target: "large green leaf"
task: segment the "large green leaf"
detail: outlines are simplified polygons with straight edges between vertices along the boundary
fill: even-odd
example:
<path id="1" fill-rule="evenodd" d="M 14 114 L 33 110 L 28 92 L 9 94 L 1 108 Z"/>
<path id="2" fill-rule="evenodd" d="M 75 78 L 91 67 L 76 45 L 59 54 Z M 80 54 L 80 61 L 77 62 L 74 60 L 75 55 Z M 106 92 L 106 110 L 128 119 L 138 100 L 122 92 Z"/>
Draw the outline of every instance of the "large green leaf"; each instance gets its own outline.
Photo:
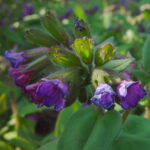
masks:
<path id="1" fill-rule="evenodd" d="M 110 61 L 106 63 L 102 66 L 101 67 L 105 69 L 112 69 L 116 71 L 122 71 L 127 68 L 132 61 L 132 59 L 130 58 L 125 58 L 127 59 L 123 59 L 111 60 Z"/>
<path id="2" fill-rule="evenodd" d="M 114 139 L 115 139 L 119 132 L 121 127 L 121 118 L 119 113 L 115 111 L 111 111 L 107 113 L 103 116 L 100 115 L 93 106 L 88 106 L 90 107 L 85 107 L 80 109 L 79 111 L 72 115 L 72 116 L 68 122 L 64 131 L 64 132 L 60 138 L 58 145 L 58 150 L 92 150 L 90 149 L 99 150 L 107 150 L 111 145 Z"/>
<path id="3" fill-rule="evenodd" d="M 127 120 L 124 126 L 124 129 L 120 136 L 114 143 L 111 150 L 149 150 L 150 148 L 150 120 L 146 119 L 142 117 L 131 115 Z"/>
<path id="4" fill-rule="evenodd" d="M 149 66 L 150 62 L 150 55 L 149 57 L 150 51 L 150 37 L 149 34 L 145 42 L 143 50 L 143 62 L 144 68 L 146 71 L 150 70 L 150 64 Z"/>
<path id="5" fill-rule="evenodd" d="M 54 141 L 48 143 L 40 147 L 38 150 L 56 150 L 57 148 L 57 146 L 58 140 L 54 140 Z"/>

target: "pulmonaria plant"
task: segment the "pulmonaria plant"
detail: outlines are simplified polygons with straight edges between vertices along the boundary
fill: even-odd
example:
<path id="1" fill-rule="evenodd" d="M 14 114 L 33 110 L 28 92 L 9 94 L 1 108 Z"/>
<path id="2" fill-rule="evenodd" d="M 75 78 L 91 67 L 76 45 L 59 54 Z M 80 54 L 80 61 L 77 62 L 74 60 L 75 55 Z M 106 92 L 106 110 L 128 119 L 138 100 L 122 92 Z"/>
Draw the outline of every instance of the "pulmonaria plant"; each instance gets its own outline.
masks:
<path id="1" fill-rule="evenodd" d="M 41 30 L 34 29 L 26 31 L 26 37 L 30 42 L 43 46 L 32 50 L 28 50 L 24 52 L 15 52 L 11 50 L 5 52 L 6 59 L 10 62 L 11 66 L 9 73 L 14 80 L 16 84 L 22 88 L 26 94 L 30 96 L 31 101 L 40 106 L 45 106 L 49 107 L 54 106 L 55 111 L 58 111 L 71 104 L 78 99 L 85 104 L 88 103 L 98 106 L 99 108 L 108 110 L 115 109 L 115 104 L 119 103 L 123 109 L 127 109 L 135 107 L 140 99 L 142 99 L 146 94 L 146 92 L 139 82 L 132 81 L 132 77 L 126 71 L 127 66 L 132 62 L 132 58 L 122 56 L 119 59 L 112 42 L 104 41 L 103 43 L 97 44 L 93 41 L 88 25 L 84 20 L 75 17 L 74 21 L 75 29 L 71 35 L 65 30 L 54 12 L 48 11 L 46 16 L 42 17 L 42 24 L 48 32 L 47 34 Z M 64 17 L 69 16 L 72 12 L 71 8 Z M 96 6 L 92 11 L 92 12 L 98 9 Z"/>

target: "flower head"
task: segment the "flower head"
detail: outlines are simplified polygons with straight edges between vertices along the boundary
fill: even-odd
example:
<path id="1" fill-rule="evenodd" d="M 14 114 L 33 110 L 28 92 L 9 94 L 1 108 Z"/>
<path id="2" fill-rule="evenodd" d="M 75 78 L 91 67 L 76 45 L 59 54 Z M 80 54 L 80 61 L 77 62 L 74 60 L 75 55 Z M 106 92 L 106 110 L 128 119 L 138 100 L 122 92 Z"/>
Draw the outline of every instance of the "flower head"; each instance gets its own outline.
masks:
<path id="1" fill-rule="evenodd" d="M 31 71 L 23 73 L 24 69 L 24 67 L 19 67 L 21 68 L 10 68 L 9 71 L 10 76 L 13 78 L 16 84 L 17 85 L 23 88 L 30 82 L 31 78 L 32 74 L 33 76 L 33 71 Z"/>
<path id="2" fill-rule="evenodd" d="M 32 101 L 40 106 L 42 106 L 44 105 L 49 107 L 54 106 L 57 111 L 61 110 L 64 107 L 66 98 L 68 94 L 68 84 L 61 81 L 62 80 L 57 79 L 47 80 L 48 79 L 44 79 L 40 82 L 38 82 L 34 84 L 26 86 L 26 92 L 31 94 L 31 97 Z"/>
<path id="3" fill-rule="evenodd" d="M 79 19 L 76 17 L 74 19 L 75 26 L 78 30 L 82 31 L 84 27 L 83 26 Z"/>
<path id="4" fill-rule="evenodd" d="M 120 85 L 117 88 L 117 94 L 119 98 L 120 102 L 120 106 L 121 105 L 123 109 L 127 109 L 135 107 L 140 99 L 144 97 L 146 94 L 146 93 L 145 89 L 141 86 L 139 82 L 129 81 L 124 81 L 126 80 L 122 81 Z"/>
<path id="5" fill-rule="evenodd" d="M 10 50 L 6 51 L 5 52 L 5 58 L 11 63 L 12 67 L 17 68 L 25 62 L 26 60 L 24 56 L 24 52 L 14 52 Z"/>
<path id="6" fill-rule="evenodd" d="M 73 9 L 72 8 L 68 8 L 64 14 L 65 15 L 61 16 L 60 21 L 61 19 L 61 21 L 70 17 L 73 13 Z"/>
<path id="7" fill-rule="evenodd" d="M 94 95 L 91 99 L 91 102 L 96 105 L 105 109 L 108 109 L 109 110 L 114 108 L 114 96 L 115 94 L 112 88 L 107 84 L 105 83 L 100 84 L 98 87 L 97 87 Z"/>
<path id="8" fill-rule="evenodd" d="M 98 11 L 99 7 L 100 6 L 95 5 L 92 9 L 86 10 L 85 11 L 86 14 L 90 16 L 91 15 L 93 15 Z"/>

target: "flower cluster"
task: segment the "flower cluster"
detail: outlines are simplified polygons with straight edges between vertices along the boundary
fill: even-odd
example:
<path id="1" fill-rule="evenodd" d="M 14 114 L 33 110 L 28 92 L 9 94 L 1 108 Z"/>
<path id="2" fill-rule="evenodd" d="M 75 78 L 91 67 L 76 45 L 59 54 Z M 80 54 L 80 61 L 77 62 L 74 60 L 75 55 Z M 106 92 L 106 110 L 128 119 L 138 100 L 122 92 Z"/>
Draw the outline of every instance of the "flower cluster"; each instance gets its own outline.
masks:
<path id="1" fill-rule="evenodd" d="M 30 50 L 23 52 L 15 52 L 10 50 L 5 52 L 5 58 L 10 62 L 11 66 L 9 73 L 14 80 L 16 84 L 22 88 L 24 92 L 30 95 L 30 100 L 39 106 L 45 106 L 49 107 L 54 106 L 55 110 L 60 111 L 65 105 L 70 105 L 77 99 L 84 103 L 89 102 L 101 108 L 109 110 L 114 109 L 115 103 L 119 103 L 123 109 L 129 109 L 135 107 L 140 99 L 142 99 L 146 94 L 146 92 L 139 82 L 132 81 L 132 77 L 129 73 L 133 66 L 127 69 L 128 65 L 132 62 L 131 58 L 118 55 L 116 60 L 115 55 L 115 50 L 112 43 L 108 42 L 97 45 L 91 38 L 91 34 L 87 23 L 82 19 L 75 17 L 74 22 L 75 28 L 74 32 L 75 37 L 70 37 L 74 34 L 69 34 L 60 24 L 59 20 L 56 16 L 54 12 L 48 11 L 46 15 L 42 19 L 42 24 L 48 32 L 48 34 L 40 30 L 29 30 L 26 34 L 26 38 L 33 43 L 38 44 L 45 47 Z M 119 78 L 120 84 L 115 88 L 106 83 L 116 84 L 115 78 Z M 70 8 L 63 17 L 62 19 L 72 14 L 72 10 Z M 93 9 L 88 11 L 88 13 L 95 13 L 98 9 L 98 7 L 94 7 Z M 93 87 L 96 87 L 95 93 L 93 93 L 93 98 L 91 92 Z M 116 66 L 120 66 L 115 69 L 112 69 Z M 121 66 L 123 62 L 125 65 Z M 43 79 L 43 73 L 45 77 Z M 118 69 L 120 72 L 117 73 Z M 126 70 L 124 72 L 120 71 Z"/>
<path id="2" fill-rule="evenodd" d="M 114 108 L 115 104 L 114 106 L 115 99 L 114 101 L 114 96 L 118 97 L 119 101 L 119 103 L 123 109 L 127 109 L 134 108 L 137 104 L 139 100 L 143 98 L 146 94 L 146 93 L 145 89 L 141 86 L 139 82 L 129 81 L 123 80 L 117 87 L 115 91 L 117 92 L 115 93 L 111 86 L 105 83 L 100 84 L 96 89 L 96 91 L 94 95 L 91 99 L 91 102 L 96 105 L 102 108 L 107 109 L 109 110 Z"/>
<path id="3" fill-rule="evenodd" d="M 35 71 L 25 71 L 26 67 L 25 69 L 24 63 L 28 60 L 27 59 L 24 52 L 18 52 L 10 51 L 10 50 L 5 52 L 5 58 L 10 62 L 11 66 L 11 67 L 9 70 L 9 74 L 14 80 L 16 85 L 22 88 L 24 92 L 30 95 L 32 102 L 33 102 L 39 106 L 43 106 L 44 105 L 49 107 L 54 106 L 55 110 L 59 111 L 60 110 L 64 107 L 66 98 L 68 94 L 69 88 L 68 84 L 65 82 L 63 82 L 59 79 L 54 79 L 50 80 L 46 79 L 42 79 L 38 82 L 34 83 L 31 84 L 32 78 L 35 74 Z"/>

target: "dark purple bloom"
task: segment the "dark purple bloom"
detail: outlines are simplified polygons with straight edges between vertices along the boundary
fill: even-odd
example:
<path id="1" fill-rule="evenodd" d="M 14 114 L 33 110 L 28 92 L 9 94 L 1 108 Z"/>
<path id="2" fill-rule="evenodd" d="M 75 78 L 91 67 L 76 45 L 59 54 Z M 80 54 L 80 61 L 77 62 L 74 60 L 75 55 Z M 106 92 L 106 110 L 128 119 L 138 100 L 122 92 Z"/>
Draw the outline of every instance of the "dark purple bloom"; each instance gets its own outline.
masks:
<path id="1" fill-rule="evenodd" d="M 89 10 L 85 10 L 85 13 L 90 16 L 91 15 L 93 15 L 98 11 L 99 7 L 100 6 L 94 6 L 93 8 Z"/>
<path id="2" fill-rule="evenodd" d="M 76 17 L 74 19 L 75 26 L 78 30 L 82 31 L 84 27 L 83 26 L 79 19 Z"/>
<path id="3" fill-rule="evenodd" d="M 25 72 L 24 74 L 23 70 L 24 72 L 24 67 L 19 67 L 21 68 L 10 68 L 9 71 L 10 76 L 13 78 L 16 84 L 17 85 L 23 88 L 29 83 L 33 74 L 33 71 Z"/>
<path id="4" fill-rule="evenodd" d="M 70 17 L 73 13 L 73 12 L 72 8 L 68 8 L 66 12 L 65 12 L 63 16 L 62 15 L 60 19 L 61 21 Z"/>
<path id="5" fill-rule="evenodd" d="M 10 50 L 6 51 L 5 52 L 5 58 L 11 63 L 12 67 L 17 68 L 25 62 L 26 60 L 24 56 L 24 52 L 14 52 Z"/>
<path id="6" fill-rule="evenodd" d="M 30 85 L 26 86 L 26 92 L 31 94 L 31 97 L 32 101 L 40 106 L 42 106 L 44 105 L 49 107 L 54 106 L 57 111 L 61 110 L 64 107 L 66 98 L 68 94 L 68 84 L 61 81 L 62 80 L 56 79 L 49 80 L 45 79 L 41 80 L 43 81 Z"/>
<path id="7" fill-rule="evenodd" d="M 34 13 L 34 9 L 32 5 L 33 4 L 28 3 L 26 5 L 25 3 L 24 9 L 23 7 L 22 13 L 20 17 L 21 19 L 25 17 L 25 16 L 32 15 Z"/>
<path id="8" fill-rule="evenodd" d="M 127 109 L 135 107 L 140 99 L 142 99 L 146 94 L 146 93 L 145 89 L 141 86 L 139 82 L 129 81 L 125 81 L 125 80 L 121 82 L 121 83 L 117 88 L 117 94 L 119 98 L 120 102 L 120 106 L 121 105 L 123 109 Z"/>
<path id="9" fill-rule="evenodd" d="M 97 87 L 94 95 L 91 99 L 91 102 L 96 105 L 105 109 L 106 109 L 110 110 L 114 108 L 115 104 L 114 106 L 114 96 L 115 94 L 112 88 L 108 84 L 104 83 L 101 84 Z"/>

